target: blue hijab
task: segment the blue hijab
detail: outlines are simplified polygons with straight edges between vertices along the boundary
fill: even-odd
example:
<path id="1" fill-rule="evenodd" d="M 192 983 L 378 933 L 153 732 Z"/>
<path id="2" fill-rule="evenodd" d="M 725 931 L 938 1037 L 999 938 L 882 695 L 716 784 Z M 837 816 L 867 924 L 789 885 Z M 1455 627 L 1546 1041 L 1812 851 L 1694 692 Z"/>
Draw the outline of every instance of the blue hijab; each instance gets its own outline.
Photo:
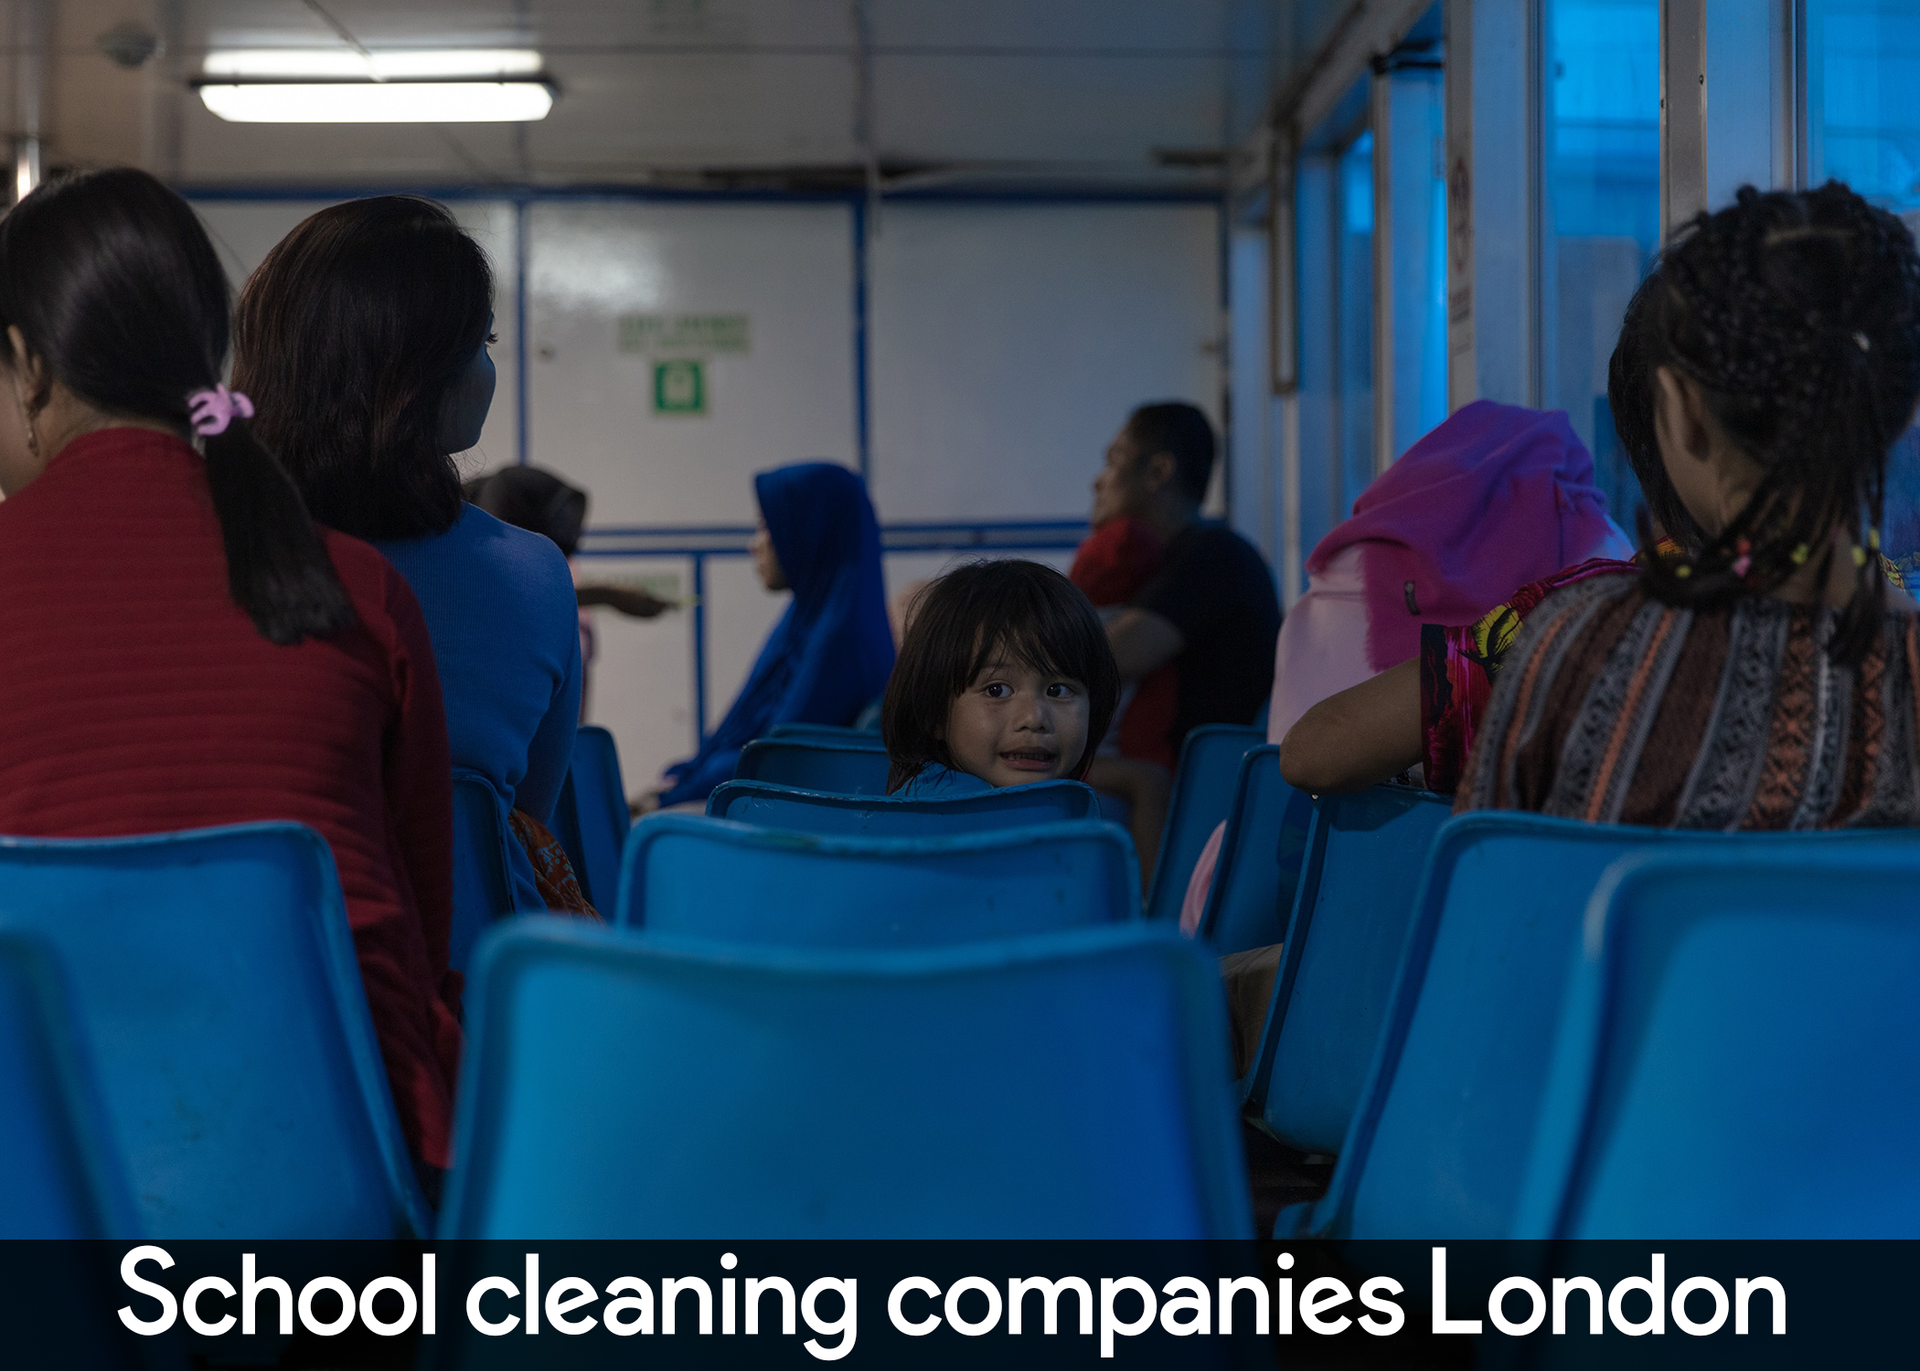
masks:
<path id="1" fill-rule="evenodd" d="M 861 478 L 847 468 L 832 463 L 804 463 L 760 473 L 755 479 L 758 502 L 776 554 L 793 594 L 792 603 L 770 635 L 736 701 L 694 758 L 667 769 L 676 784 L 660 798 L 667 805 L 701 799 L 733 774 L 742 747 L 784 721 L 846 726 L 884 689 L 896 655 L 885 603 L 878 525 Z"/>

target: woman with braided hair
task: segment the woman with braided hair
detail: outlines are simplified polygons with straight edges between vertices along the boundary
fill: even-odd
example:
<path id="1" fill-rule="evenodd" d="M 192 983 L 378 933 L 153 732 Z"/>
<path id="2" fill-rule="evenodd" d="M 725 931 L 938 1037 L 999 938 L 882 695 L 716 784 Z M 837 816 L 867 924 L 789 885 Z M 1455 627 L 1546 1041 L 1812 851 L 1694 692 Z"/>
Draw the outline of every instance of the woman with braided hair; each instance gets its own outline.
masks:
<path id="1" fill-rule="evenodd" d="M 1696 544 L 1681 556 L 1642 555 L 1637 570 L 1581 579 L 1534 608 L 1502 668 L 1474 745 L 1455 808 L 1517 808 L 1595 821 L 1709 829 L 1793 829 L 1920 825 L 1916 748 L 1920 735 L 1920 641 L 1913 602 L 1884 581 L 1878 551 L 1888 449 L 1912 420 L 1920 392 L 1920 256 L 1906 227 L 1835 181 L 1806 193 L 1741 191 L 1734 206 L 1694 219 L 1664 251 L 1646 302 L 1644 337 L 1653 392 L 1653 437 L 1674 494 L 1695 528 Z"/>

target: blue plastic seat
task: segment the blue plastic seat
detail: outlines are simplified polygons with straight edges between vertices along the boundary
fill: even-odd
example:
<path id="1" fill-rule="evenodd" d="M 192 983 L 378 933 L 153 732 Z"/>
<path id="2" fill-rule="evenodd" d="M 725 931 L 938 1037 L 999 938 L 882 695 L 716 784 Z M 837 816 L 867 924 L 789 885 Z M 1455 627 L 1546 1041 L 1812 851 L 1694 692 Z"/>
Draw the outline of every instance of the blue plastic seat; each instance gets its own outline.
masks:
<path id="1" fill-rule="evenodd" d="M 0 1239 L 10 1244 L 7 1278 L 8 1306 L 18 1312 L 7 1330 L 8 1366 L 158 1371 L 187 1366 L 177 1344 L 134 1337 L 120 1329 L 117 1320 L 71 1316 L 82 1308 L 104 1311 L 123 1304 L 127 1289 L 114 1268 L 121 1244 L 140 1236 L 140 1224 L 127 1181 L 111 1148 L 111 1131 L 59 966 L 49 947 L 33 934 L 0 933 Z"/>
<path id="2" fill-rule="evenodd" d="M 452 969 L 465 972 L 480 936 L 492 922 L 516 913 L 507 843 L 517 842 L 507 827 L 503 801 L 484 775 L 456 768 L 452 776 L 453 824 L 453 906 L 449 958 Z"/>
<path id="3" fill-rule="evenodd" d="M 1786 844 L 1815 846 L 1914 841 L 1887 833 L 1723 834 L 1592 824 L 1516 812 L 1479 812 L 1449 820 L 1434 842 L 1374 1061 L 1327 1192 L 1318 1204 L 1283 1210 L 1275 1234 L 1365 1238 L 1498 1238 L 1510 1235 L 1525 1160 L 1537 1123 L 1569 963 L 1592 892 L 1611 863 L 1646 849 L 1753 851 Z"/>
<path id="4" fill-rule="evenodd" d="M 1309 1153 L 1332 1154 L 1341 1146 L 1370 1065 L 1397 972 L 1419 882 L 1435 832 L 1451 813 L 1448 798 L 1387 785 L 1356 794 L 1323 796 L 1315 801 L 1306 857 L 1296 891 L 1265 1026 L 1246 1084 L 1248 1102 L 1260 1108 L 1260 1125 L 1287 1144 Z"/>
<path id="5" fill-rule="evenodd" d="M 885 750 L 879 732 L 844 726 L 838 726 L 789 721 L 773 725 L 765 736 L 771 738 L 836 746 L 850 746 Z"/>
<path id="6" fill-rule="evenodd" d="M 617 895 L 621 857 L 631 820 L 614 738 L 605 727 L 581 725 L 576 732 L 571 765 L 556 814 L 556 834 L 565 849 L 587 899 L 596 905 L 612 905 Z"/>
<path id="7" fill-rule="evenodd" d="M 831 744 L 775 737 L 752 741 L 742 750 L 734 778 L 829 793 L 877 796 L 885 796 L 890 761 L 882 748 L 844 743 Z"/>
<path id="8" fill-rule="evenodd" d="M 1136 918 L 1139 910 L 1137 862 L 1126 832 L 1101 821 L 1041 824 L 941 838 L 867 838 L 803 834 L 683 814 L 658 814 L 636 823 L 628 844 L 617 922 L 655 934 L 728 942 L 813 947 L 912 947 L 978 941 Z"/>
<path id="9" fill-rule="evenodd" d="M 1000 788 L 987 793 L 928 799 L 839 795 L 744 781 L 730 781 L 717 788 L 708 798 L 707 816 L 806 833 L 875 837 L 937 837 L 1035 824 L 1100 818 L 1100 808 L 1092 788 L 1074 781 L 1055 781 Z"/>
<path id="10" fill-rule="evenodd" d="M 125 1178 L 110 1147 L 111 1135 L 93 1071 L 78 1036 L 69 997 L 50 948 L 30 934 L 0 933 L 0 1239 L 102 1239 L 135 1237 L 139 1226 Z"/>
<path id="11" fill-rule="evenodd" d="M 0 839 L 0 929 L 26 931 L 46 941 L 59 961 L 99 1080 L 114 1147 L 134 1188 L 143 1232 L 155 1238 L 375 1238 L 426 1234 L 428 1221 L 403 1138 L 371 1020 L 332 855 L 322 836 L 298 824 L 272 823 L 118 839 Z"/>
<path id="12" fill-rule="evenodd" d="M 577 925 L 527 921 L 492 934 L 477 961 L 455 1151 L 441 1222 L 442 1238 L 1247 1238 L 1250 1224 L 1217 973 L 1209 956 L 1169 931 L 1136 924 L 970 947 L 910 952 L 808 952 L 674 947 Z"/>
<path id="13" fill-rule="evenodd" d="M 1555 1040 L 1549 1084 L 1514 1223 L 1518 1237 L 1654 1239 L 1912 1239 L 1920 1236 L 1920 1169 L 1913 1162 L 1920 1121 L 1920 930 L 1920 842 L 1897 845 L 1652 851 L 1621 860 L 1594 894 Z"/>
<path id="14" fill-rule="evenodd" d="M 1239 725 L 1205 725 L 1189 731 L 1181 750 L 1146 909 L 1149 919 L 1177 920 L 1192 872 L 1215 827 L 1227 820 L 1243 755 L 1266 742 L 1263 730 Z"/>
<path id="15" fill-rule="evenodd" d="M 1312 811 L 1312 798 L 1288 785 L 1279 774 L 1277 745 L 1262 745 L 1243 755 L 1222 843 L 1198 933 L 1221 956 L 1281 942 L 1305 852 Z"/>

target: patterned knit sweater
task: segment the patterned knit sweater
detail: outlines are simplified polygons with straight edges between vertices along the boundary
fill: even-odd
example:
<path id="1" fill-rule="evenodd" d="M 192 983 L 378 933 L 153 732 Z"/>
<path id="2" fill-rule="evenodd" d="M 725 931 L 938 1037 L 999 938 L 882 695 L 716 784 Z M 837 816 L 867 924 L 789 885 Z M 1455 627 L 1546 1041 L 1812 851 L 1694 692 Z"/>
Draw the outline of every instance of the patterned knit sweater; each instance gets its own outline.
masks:
<path id="1" fill-rule="evenodd" d="M 448 1166 L 453 1085 L 461 1043 L 458 976 L 447 969 L 451 902 L 451 813 L 448 745 L 435 660 L 417 602 L 400 576 L 367 544 L 329 532 L 327 546 L 360 623 L 331 640 L 283 647 L 268 643 L 230 599 L 222 540 L 200 456 L 181 440 L 144 430 L 113 429 L 82 436 L 57 454 L 43 475 L 0 507 L 0 832 L 26 836 L 115 836 L 265 820 L 302 821 L 328 839 L 338 868 L 371 1013 L 408 1143 L 427 1163 Z"/>
<path id="2" fill-rule="evenodd" d="M 1871 651 L 1857 668 L 1834 663 L 1825 648 L 1839 616 L 1832 609 L 1752 596 L 1722 610 L 1686 610 L 1658 602 L 1631 572 L 1590 578 L 1557 592 L 1533 611 L 1498 676 L 1455 809 L 1513 808 L 1587 820 L 1709 830 L 1773 830 L 1920 825 L 1920 693 L 1920 632 L 1910 610 L 1888 610 Z"/>

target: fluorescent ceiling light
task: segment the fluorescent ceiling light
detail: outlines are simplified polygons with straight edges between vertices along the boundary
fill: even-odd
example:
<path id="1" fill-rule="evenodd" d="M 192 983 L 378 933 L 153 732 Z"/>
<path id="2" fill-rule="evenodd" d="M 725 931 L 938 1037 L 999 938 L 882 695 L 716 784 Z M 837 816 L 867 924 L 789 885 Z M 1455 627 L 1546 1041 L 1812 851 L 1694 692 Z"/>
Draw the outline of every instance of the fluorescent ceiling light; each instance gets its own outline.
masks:
<path id="1" fill-rule="evenodd" d="M 447 80 L 374 82 L 344 81 L 201 83 L 198 90 L 206 108 L 226 121 L 254 123 L 430 123 L 535 121 L 545 118 L 553 103 L 553 90 L 543 81 L 451 81 Z"/>
<path id="2" fill-rule="evenodd" d="M 202 67 L 206 77 L 335 79 L 340 80 L 393 80 L 532 75 L 541 72 L 542 56 L 534 50 L 492 49 L 459 49 L 373 52 L 366 54 L 340 48 L 299 49 L 217 50 L 207 56 Z"/>

